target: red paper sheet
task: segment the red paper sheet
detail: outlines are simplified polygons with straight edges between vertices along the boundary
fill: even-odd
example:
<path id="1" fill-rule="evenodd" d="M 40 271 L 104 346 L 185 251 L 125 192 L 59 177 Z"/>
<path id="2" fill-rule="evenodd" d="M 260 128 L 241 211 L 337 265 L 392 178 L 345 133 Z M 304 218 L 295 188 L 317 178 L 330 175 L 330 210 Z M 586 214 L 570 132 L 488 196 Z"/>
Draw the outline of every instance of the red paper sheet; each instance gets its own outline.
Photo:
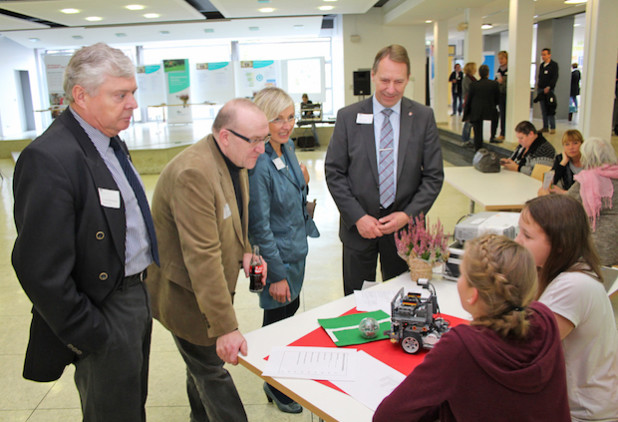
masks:
<path id="1" fill-rule="evenodd" d="M 402 373 L 406 376 L 412 372 L 414 368 L 422 362 L 428 350 L 422 349 L 418 354 L 409 354 L 404 351 L 399 343 L 391 343 L 390 340 L 380 340 L 372 342 L 356 345 L 346 346 L 344 347 L 362 350 L 370 355 Z M 290 346 L 319 347 L 337 347 L 330 338 L 323 328 L 320 327 L 288 345 Z M 469 321 L 441 313 L 441 317 L 450 322 L 450 328 L 461 324 L 468 324 Z M 318 380 L 318 382 L 340 391 L 344 392 L 330 382 Z M 355 307 L 342 315 L 358 313 Z"/>

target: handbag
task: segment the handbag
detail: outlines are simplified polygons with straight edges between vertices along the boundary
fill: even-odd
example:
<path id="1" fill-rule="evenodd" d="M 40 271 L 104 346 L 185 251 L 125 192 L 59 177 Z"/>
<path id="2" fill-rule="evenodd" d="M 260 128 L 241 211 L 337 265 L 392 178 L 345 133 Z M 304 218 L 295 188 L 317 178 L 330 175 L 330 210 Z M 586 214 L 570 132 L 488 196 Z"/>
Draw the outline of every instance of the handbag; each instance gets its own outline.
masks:
<path id="1" fill-rule="evenodd" d="M 307 201 L 306 206 L 307 212 L 310 218 L 311 217 L 313 219 L 315 209 L 317 204 L 316 199 L 313 199 L 313 201 Z"/>
<path id="2" fill-rule="evenodd" d="M 489 150 L 485 148 L 480 148 L 476 153 L 473 158 L 473 165 L 475 169 L 484 173 L 495 173 L 500 172 L 500 168 L 501 168 L 499 159 L 495 152 Z"/>

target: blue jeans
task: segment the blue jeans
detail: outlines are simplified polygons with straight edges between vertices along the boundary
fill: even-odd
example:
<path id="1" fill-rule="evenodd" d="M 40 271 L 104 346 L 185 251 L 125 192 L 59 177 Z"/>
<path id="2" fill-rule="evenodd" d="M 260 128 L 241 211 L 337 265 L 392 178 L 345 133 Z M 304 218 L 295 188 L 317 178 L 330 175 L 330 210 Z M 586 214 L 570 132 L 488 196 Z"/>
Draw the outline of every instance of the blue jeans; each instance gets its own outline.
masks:
<path id="1" fill-rule="evenodd" d="M 555 118 L 555 114 L 553 115 L 548 115 L 547 113 L 547 109 L 544 98 L 543 100 L 539 101 L 541 108 L 543 124 L 543 128 L 545 129 L 549 128 L 551 129 L 555 129 L 556 127 Z"/>

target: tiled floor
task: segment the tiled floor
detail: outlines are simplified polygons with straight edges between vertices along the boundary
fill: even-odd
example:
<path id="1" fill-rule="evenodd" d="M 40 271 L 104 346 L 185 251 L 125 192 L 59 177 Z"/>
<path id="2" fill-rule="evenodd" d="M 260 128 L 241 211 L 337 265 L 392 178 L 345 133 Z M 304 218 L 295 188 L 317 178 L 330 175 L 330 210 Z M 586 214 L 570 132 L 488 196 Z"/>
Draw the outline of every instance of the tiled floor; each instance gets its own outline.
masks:
<path id="1" fill-rule="evenodd" d="M 15 236 L 12 214 L 12 197 L 11 188 L 13 165 L 12 160 L 0 160 L 0 167 L 3 177 L 0 189 L 0 257 L 0 421 L 22 422 L 27 421 L 75 421 L 80 419 L 79 399 L 72 378 L 73 370 L 69 367 L 58 382 L 41 384 L 25 381 L 21 376 L 24 352 L 26 347 L 30 317 L 30 304 L 17 281 L 10 263 L 10 255 Z M 319 239 L 309 239 L 309 251 L 305 283 L 301 297 L 301 312 L 342 296 L 341 259 L 341 246 L 338 236 L 338 212 L 328 192 L 324 178 L 324 148 L 314 151 L 298 152 L 299 159 L 306 164 L 311 175 L 310 198 L 317 198 L 316 219 L 321 235 Z M 188 420 L 189 410 L 185 390 L 185 372 L 183 363 L 169 333 L 155 322 L 152 346 L 149 394 L 147 405 L 148 421 L 176 422 Z M 250 421 L 309 421 L 318 419 L 307 411 L 297 415 L 282 414 L 263 395 L 261 379 L 241 366 L 228 366 L 238 388 Z M 144 127 L 134 127 L 122 135 L 132 148 L 155 148 L 183 143 L 198 139 L 208 132 L 211 123 L 202 122 L 195 125 L 169 126 L 160 123 Z M 446 183 L 428 217 L 432 221 L 440 218 L 448 232 L 452 232 L 456 221 L 468 211 L 468 199 Z M 239 277 L 235 308 L 239 317 L 241 333 L 259 328 L 262 313 L 258 306 L 257 297 L 248 291 L 248 281 L 243 277 Z M 157 175 L 145 175 L 143 179 L 150 197 L 157 180 Z M 453 129 L 458 130 L 456 121 Z"/>

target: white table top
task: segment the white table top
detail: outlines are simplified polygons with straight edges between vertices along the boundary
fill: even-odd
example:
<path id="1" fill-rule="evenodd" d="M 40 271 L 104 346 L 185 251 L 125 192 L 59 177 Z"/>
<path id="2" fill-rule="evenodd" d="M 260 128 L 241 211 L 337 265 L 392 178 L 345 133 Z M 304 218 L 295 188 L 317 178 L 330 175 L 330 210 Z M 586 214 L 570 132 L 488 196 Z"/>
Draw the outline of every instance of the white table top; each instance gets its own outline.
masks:
<path id="1" fill-rule="evenodd" d="M 540 181 L 521 173 L 502 169 L 499 173 L 483 173 L 470 166 L 464 167 L 444 167 L 445 180 L 456 189 L 472 200 L 482 204 L 487 211 L 515 210 L 522 209 L 526 201 L 537 196 L 538 190 L 542 185 Z"/>
<path id="2" fill-rule="evenodd" d="M 269 355 L 272 348 L 276 346 L 285 346 L 309 333 L 319 327 L 318 318 L 326 318 L 337 317 L 355 306 L 354 295 L 350 295 L 246 334 L 245 337 L 248 343 L 248 356 L 238 356 L 241 364 L 260 376 L 266 365 L 264 358 Z M 374 412 L 351 397 L 332 388 L 312 380 L 262 377 L 298 402 L 313 413 L 326 421 L 355 422 L 371 421 Z M 466 319 L 471 319 L 461 306 L 455 282 L 435 278 L 432 283 L 436 289 L 438 301 L 443 313 Z M 402 287 L 412 287 L 413 283 L 409 277 L 409 273 L 405 273 L 396 278 L 373 287 L 377 289 L 391 289 L 396 290 Z"/>

